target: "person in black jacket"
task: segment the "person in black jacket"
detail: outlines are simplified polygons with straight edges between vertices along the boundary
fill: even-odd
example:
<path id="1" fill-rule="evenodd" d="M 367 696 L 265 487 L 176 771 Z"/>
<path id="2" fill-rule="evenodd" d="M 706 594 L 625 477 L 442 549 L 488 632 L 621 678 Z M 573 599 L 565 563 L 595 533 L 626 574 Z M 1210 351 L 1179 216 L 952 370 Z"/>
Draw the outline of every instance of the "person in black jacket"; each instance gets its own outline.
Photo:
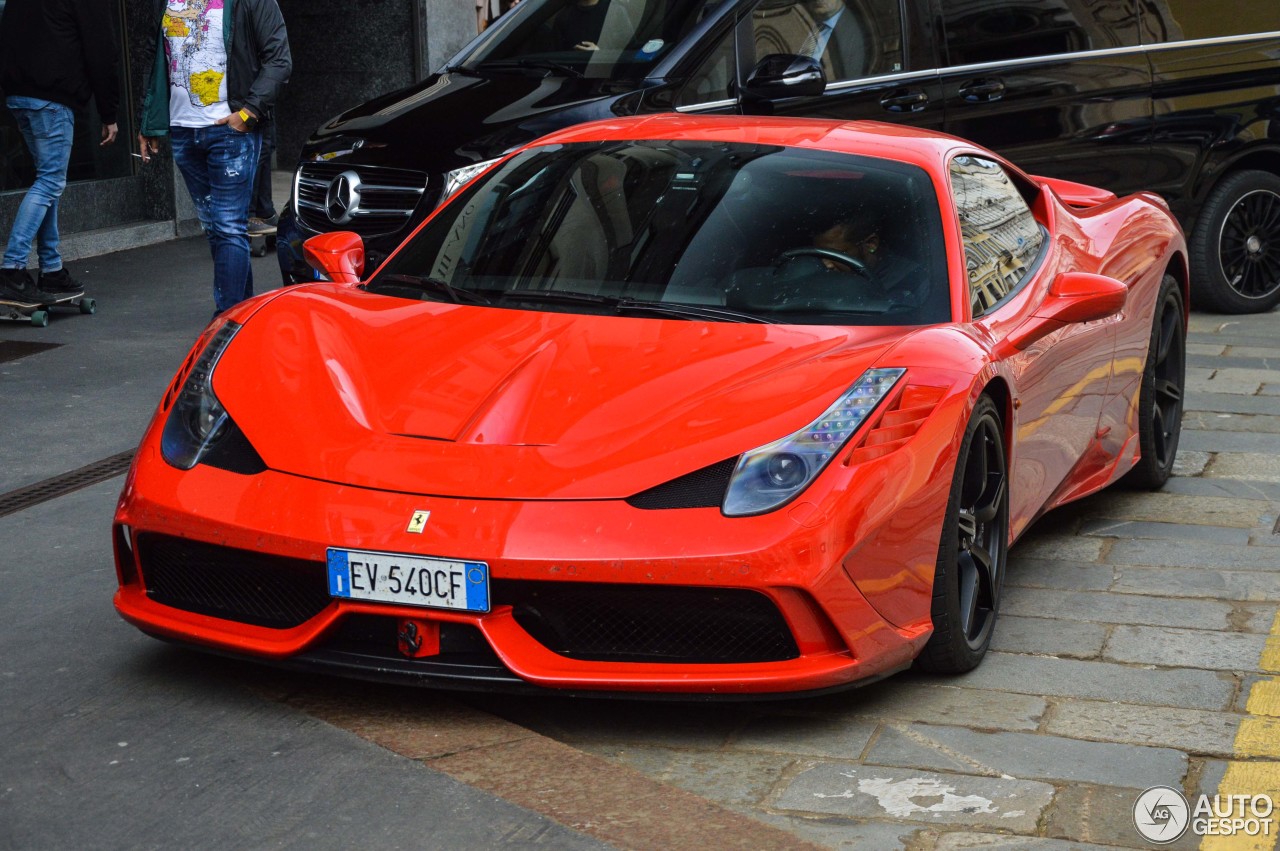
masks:
<path id="1" fill-rule="evenodd" d="M 108 5 L 100 0 L 8 0 L 0 24 L 0 85 L 35 164 L 36 179 L 22 200 L 9 235 L 0 270 L 0 299 L 31 305 L 83 294 L 83 290 L 63 266 L 59 250 L 58 203 L 65 188 L 73 138 L 74 110 L 85 108 L 93 98 L 102 123 L 101 145 L 111 145 L 117 137 L 118 71 L 118 45 Z M 40 266 L 39 280 L 33 282 L 25 268 L 34 242 Z"/>
<path id="2" fill-rule="evenodd" d="M 254 294 L 247 224 L 261 142 L 259 122 L 268 116 L 291 72 L 291 58 L 285 25 L 276 0 L 152 0 L 149 47 L 151 70 L 144 93 L 139 139 L 144 164 L 158 151 L 163 136 L 170 136 L 174 159 L 191 194 L 213 255 L 215 315 Z"/>

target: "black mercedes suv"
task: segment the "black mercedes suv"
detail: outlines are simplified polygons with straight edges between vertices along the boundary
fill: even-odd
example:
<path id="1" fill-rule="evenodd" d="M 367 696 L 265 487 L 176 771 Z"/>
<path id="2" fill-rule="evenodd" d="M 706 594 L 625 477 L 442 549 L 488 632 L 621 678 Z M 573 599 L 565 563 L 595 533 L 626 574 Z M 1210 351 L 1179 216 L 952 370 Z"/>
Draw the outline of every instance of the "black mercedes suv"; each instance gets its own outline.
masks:
<path id="1" fill-rule="evenodd" d="M 450 193 L 506 152 L 550 131 L 587 120 L 655 112 L 772 114 L 884 120 L 940 129 L 996 149 L 1030 172 L 1101 186 L 1120 194 L 1147 188 L 1165 196 L 1190 237 L 1193 297 L 1201 308 L 1231 313 L 1264 311 L 1280 303 L 1280 4 L 1273 0 L 1089 0 L 523 0 L 427 80 L 349 110 L 318 129 L 306 144 L 280 231 L 279 254 L 286 281 L 312 278 L 297 249 L 301 240 L 322 231 L 353 230 L 364 238 L 370 266 L 377 264 Z"/>

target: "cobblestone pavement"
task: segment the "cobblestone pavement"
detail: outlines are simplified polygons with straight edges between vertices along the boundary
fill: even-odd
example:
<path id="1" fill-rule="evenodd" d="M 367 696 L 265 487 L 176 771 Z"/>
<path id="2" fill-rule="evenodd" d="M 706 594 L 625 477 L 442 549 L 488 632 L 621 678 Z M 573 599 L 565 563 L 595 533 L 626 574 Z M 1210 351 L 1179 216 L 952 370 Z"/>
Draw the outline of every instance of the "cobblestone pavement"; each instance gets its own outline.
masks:
<path id="1" fill-rule="evenodd" d="M 484 708 L 566 743 L 715 801 L 814 843 L 837 848 L 1030 848 L 1149 847 L 1134 829 L 1132 807 L 1141 790 L 1161 784 L 1192 794 L 1270 794 L 1280 807 L 1280 538 L 1280 313 L 1247 317 L 1193 316 L 1189 335 L 1188 394 L 1176 477 L 1159 493 L 1110 490 L 1043 517 L 1015 548 L 993 650 L 977 671 L 952 679 L 910 673 L 842 695 L 790 703 L 697 705 L 553 700 L 476 702 Z M 1268 838 L 1205 839 L 1206 848 L 1275 848 L 1275 818 Z M 1189 831 L 1170 848 L 1197 848 L 1202 841 Z"/>

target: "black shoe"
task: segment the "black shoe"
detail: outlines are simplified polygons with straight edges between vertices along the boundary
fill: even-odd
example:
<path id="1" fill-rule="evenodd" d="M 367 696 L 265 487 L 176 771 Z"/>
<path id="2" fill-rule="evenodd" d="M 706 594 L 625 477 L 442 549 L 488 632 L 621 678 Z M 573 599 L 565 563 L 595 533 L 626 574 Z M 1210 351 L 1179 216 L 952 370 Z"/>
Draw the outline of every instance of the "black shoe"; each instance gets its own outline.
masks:
<path id="1" fill-rule="evenodd" d="M 260 217 L 249 217 L 248 222 L 247 234 L 251 237 L 273 235 L 277 233 L 277 226 L 276 228 L 277 217 L 273 217 L 265 219 Z"/>
<path id="2" fill-rule="evenodd" d="M 39 305 L 41 301 L 31 277 L 25 269 L 15 269 L 5 268 L 0 270 L 0 301 L 9 301 L 25 306 L 32 306 Z"/>
<path id="3" fill-rule="evenodd" d="M 40 296 L 52 300 L 57 300 L 76 297 L 84 294 L 84 287 L 73 279 L 65 267 L 57 271 L 48 273 L 41 273 L 36 287 Z"/>

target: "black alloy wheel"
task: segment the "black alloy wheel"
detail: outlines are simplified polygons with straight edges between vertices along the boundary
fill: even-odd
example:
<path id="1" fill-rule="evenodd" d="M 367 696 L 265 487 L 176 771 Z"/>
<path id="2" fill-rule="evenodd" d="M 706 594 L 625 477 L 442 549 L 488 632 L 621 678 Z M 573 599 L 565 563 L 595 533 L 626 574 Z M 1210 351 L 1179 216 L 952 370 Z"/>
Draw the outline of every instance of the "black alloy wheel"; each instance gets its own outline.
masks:
<path id="1" fill-rule="evenodd" d="M 1163 279 L 1153 319 L 1151 337 L 1140 390 L 1139 407 L 1139 432 L 1140 460 L 1125 477 L 1124 484 L 1138 488 L 1157 489 L 1163 486 L 1172 473 L 1180 437 L 1185 381 L 1185 322 L 1180 285 L 1172 276 L 1166 275 Z"/>
<path id="2" fill-rule="evenodd" d="M 1201 210 L 1200 219 L 1190 243 L 1193 295 L 1197 305 L 1215 311 L 1234 314 L 1266 311 L 1280 303 L 1280 178 L 1269 172 L 1250 170 L 1230 174 L 1211 192 Z"/>
<path id="3" fill-rule="evenodd" d="M 1004 433 L 1000 415 L 993 401 L 984 394 L 975 407 L 962 442 L 950 496 L 939 549 L 932 603 L 933 634 L 916 662 L 923 669 L 943 673 L 962 673 L 979 665 L 991 641 L 1008 557 L 1009 503 L 1009 478 Z"/>

